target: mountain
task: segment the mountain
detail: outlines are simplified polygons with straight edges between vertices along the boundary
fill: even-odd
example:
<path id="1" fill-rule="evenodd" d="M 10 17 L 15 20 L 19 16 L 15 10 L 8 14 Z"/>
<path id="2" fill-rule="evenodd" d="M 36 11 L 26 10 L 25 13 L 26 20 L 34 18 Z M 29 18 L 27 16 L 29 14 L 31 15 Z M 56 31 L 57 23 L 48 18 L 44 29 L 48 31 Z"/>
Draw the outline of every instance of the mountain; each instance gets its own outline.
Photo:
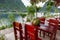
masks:
<path id="1" fill-rule="evenodd" d="M 22 2 L 21 0 L 0 0 L 0 12 L 1 10 L 4 11 L 15 11 L 13 10 L 21 11 L 25 11 L 26 9 L 26 8 Z"/>

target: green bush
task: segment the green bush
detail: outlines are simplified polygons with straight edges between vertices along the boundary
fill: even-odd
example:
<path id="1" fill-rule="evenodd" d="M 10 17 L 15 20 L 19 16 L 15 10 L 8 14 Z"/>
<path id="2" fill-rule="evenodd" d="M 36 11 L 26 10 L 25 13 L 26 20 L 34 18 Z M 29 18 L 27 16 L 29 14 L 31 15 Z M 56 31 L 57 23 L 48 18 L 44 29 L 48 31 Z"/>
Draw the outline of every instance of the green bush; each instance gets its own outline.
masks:
<path id="1" fill-rule="evenodd" d="M 0 30 L 2 30 L 6 28 L 6 26 L 2 26 L 1 28 L 0 26 Z"/>
<path id="2" fill-rule="evenodd" d="M 14 25 L 11 24 L 9 25 L 8 25 L 0 27 L 0 30 L 7 29 L 5 28 L 10 28 Z"/>
<path id="3" fill-rule="evenodd" d="M 5 40 L 4 35 L 1 35 L 0 38 L 0 40 Z"/>
<path id="4" fill-rule="evenodd" d="M 14 25 L 11 24 L 6 28 L 10 28 Z"/>

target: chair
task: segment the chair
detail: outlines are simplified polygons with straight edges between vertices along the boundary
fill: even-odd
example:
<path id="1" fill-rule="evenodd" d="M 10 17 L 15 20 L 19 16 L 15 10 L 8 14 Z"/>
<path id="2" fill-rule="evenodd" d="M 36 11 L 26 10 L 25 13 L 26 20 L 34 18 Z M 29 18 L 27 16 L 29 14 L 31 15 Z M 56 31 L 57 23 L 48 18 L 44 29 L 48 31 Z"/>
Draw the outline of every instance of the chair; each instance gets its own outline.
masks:
<path id="1" fill-rule="evenodd" d="M 21 24 L 17 22 L 13 22 L 13 26 L 14 30 L 15 40 L 18 40 L 18 35 L 17 35 L 19 31 L 19 40 L 21 40 L 25 39 L 26 40 L 24 36 L 23 38 L 23 34 L 22 25 Z"/>
<path id="2" fill-rule="evenodd" d="M 58 20 L 59 24 L 58 25 L 58 30 L 60 30 L 60 20 L 59 22 L 60 18 L 56 18 L 54 19 Z"/>
<path id="3" fill-rule="evenodd" d="M 45 33 L 43 35 L 45 36 L 46 33 L 50 34 L 49 37 L 50 35 L 50 40 L 55 40 L 57 31 L 58 25 L 58 21 L 54 19 L 49 19 L 48 22 L 49 22 L 48 25 L 50 26 L 44 26 L 47 28 L 44 29 L 40 29 L 42 28 L 38 29 L 41 30 Z"/>
<path id="4" fill-rule="evenodd" d="M 40 26 L 44 25 L 45 23 L 45 18 L 43 17 L 38 18 L 40 19 Z M 41 30 L 39 32 L 40 34 L 40 38 L 41 36 Z M 43 34 L 44 34 L 44 33 L 43 32 Z M 43 36 L 44 38 L 44 35 Z"/>
<path id="5" fill-rule="evenodd" d="M 25 26 L 27 37 L 28 39 L 26 40 L 41 40 L 38 36 L 38 27 L 36 26 L 26 24 Z"/>
<path id="6" fill-rule="evenodd" d="M 43 17 L 38 18 L 40 19 L 40 24 L 45 24 L 45 18 Z"/>

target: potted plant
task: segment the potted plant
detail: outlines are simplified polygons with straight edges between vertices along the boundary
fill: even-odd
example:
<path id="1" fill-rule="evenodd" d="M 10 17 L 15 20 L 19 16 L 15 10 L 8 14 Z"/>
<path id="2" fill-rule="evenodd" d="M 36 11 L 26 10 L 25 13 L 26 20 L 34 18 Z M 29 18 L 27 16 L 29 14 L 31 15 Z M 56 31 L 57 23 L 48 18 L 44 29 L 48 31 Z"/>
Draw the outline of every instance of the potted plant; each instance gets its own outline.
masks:
<path id="1" fill-rule="evenodd" d="M 27 14 L 28 12 L 27 16 L 27 20 L 29 20 L 31 21 L 35 15 L 34 16 L 35 10 L 35 6 L 27 6 Z M 30 16 L 30 19 L 29 18 Z"/>
<path id="2" fill-rule="evenodd" d="M 36 4 L 38 4 L 40 1 L 45 2 L 47 0 L 30 0 L 31 6 L 29 6 L 27 7 L 28 17 L 29 15 L 31 19 L 30 20 L 29 19 L 30 18 L 27 18 L 29 22 L 31 20 L 34 20 L 32 21 L 32 24 L 37 25 L 41 22 L 38 21 L 40 21 L 37 17 L 37 12 L 38 12 L 41 7 L 37 7 Z M 35 15 L 35 18 L 33 19 L 33 18 Z M 36 12 L 36 15 L 33 14 L 35 14 Z M 36 22 L 37 22 L 37 23 L 36 24 Z"/>

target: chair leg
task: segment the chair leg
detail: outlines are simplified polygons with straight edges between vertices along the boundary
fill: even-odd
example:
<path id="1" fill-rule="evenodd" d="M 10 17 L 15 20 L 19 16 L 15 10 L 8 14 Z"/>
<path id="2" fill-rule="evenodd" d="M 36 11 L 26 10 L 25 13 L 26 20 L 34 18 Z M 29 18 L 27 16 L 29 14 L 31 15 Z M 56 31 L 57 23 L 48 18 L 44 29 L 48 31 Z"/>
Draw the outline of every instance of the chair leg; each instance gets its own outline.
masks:
<path id="1" fill-rule="evenodd" d="M 17 40 L 17 37 L 15 35 L 15 40 Z"/>
<path id="2" fill-rule="evenodd" d="M 41 29 L 40 31 L 40 38 L 41 36 Z"/>
<path id="3" fill-rule="evenodd" d="M 54 40 L 56 39 L 56 32 L 54 35 Z"/>
<path id="4" fill-rule="evenodd" d="M 20 36 L 20 38 L 18 39 L 23 40 L 23 36 L 22 31 L 19 32 Z M 21 32 L 22 33 L 20 33 L 20 32 Z"/>
<path id="5" fill-rule="evenodd" d="M 17 40 L 17 34 L 16 36 L 17 32 L 15 30 L 14 34 L 15 36 L 15 40 Z"/>
<path id="6" fill-rule="evenodd" d="M 14 27 L 14 32 L 15 40 L 17 40 L 17 34 L 16 36 L 17 33 Z"/>
<path id="7" fill-rule="evenodd" d="M 43 38 L 45 38 L 45 32 L 43 32 Z"/>
<path id="8" fill-rule="evenodd" d="M 49 37 L 49 32 L 48 35 Z"/>
<path id="9" fill-rule="evenodd" d="M 50 35 L 50 40 L 53 40 L 53 34 Z"/>

